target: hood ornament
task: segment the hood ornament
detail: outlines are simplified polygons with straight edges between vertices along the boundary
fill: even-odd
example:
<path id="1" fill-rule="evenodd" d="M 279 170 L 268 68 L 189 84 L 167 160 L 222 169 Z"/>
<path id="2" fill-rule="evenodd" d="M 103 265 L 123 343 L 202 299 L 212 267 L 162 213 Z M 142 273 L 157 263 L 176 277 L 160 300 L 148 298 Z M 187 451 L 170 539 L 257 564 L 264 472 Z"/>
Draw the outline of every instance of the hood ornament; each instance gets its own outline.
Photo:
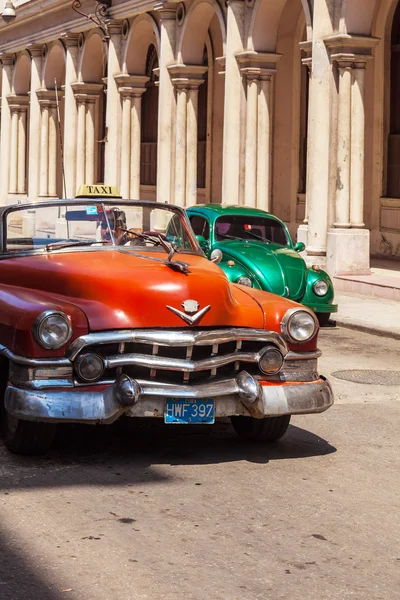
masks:
<path id="1" fill-rule="evenodd" d="M 210 310 L 211 306 L 210 304 L 199 311 L 200 305 L 196 300 L 187 299 L 180 305 L 184 308 L 184 312 L 168 305 L 165 307 L 178 316 L 188 324 L 190 325 L 194 325 Z"/>

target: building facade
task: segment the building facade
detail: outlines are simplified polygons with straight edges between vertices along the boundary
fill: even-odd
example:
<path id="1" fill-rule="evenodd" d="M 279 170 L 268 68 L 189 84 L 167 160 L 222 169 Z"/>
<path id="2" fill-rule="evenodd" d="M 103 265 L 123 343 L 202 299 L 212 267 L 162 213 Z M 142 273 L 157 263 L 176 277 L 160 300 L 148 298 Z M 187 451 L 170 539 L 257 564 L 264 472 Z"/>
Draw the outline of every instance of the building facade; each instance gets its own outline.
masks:
<path id="1" fill-rule="evenodd" d="M 286 220 L 292 235 L 305 242 L 309 262 L 326 265 L 331 274 L 368 274 L 370 255 L 400 260 L 400 4 L 399 0 L 191 0 L 176 3 L 145 0 L 105 0 L 104 4 L 90 0 L 12 0 L 15 16 L 0 24 L 1 96 L 0 147 L 0 204 L 49 198 L 73 197 L 80 184 L 104 182 L 119 187 L 123 197 L 150 199 L 186 206 L 206 202 L 241 204 L 265 209 Z"/>

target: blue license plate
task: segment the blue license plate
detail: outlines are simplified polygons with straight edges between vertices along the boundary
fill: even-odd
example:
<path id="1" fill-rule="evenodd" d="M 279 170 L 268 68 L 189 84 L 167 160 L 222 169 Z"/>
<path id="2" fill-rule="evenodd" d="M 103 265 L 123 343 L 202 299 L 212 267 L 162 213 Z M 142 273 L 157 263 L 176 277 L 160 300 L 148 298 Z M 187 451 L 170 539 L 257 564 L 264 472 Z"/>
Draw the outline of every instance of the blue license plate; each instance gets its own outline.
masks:
<path id="1" fill-rule="evenodd" d="M 214 401 L 210 399 L 204 400 L 174 399 L 166 399 L 164 411 L 164 422 L 171 424 L 212 424 L 215 420 L 215 412 Z"/>

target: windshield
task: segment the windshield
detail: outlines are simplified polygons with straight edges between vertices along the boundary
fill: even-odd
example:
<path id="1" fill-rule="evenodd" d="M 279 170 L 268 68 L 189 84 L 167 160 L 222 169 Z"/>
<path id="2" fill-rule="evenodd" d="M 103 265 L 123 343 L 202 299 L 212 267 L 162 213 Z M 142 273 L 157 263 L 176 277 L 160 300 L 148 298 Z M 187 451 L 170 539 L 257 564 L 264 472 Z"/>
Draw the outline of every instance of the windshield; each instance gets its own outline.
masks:
<path id="1" fill-rule="evenodd" d="M 15 253 L 40 250 L 50 252 L 63 248 L 82 246 L 100 247 L 105 246 L 120 246 L 137 248 L 139 252 L 155 250 L 165 252 L 167 248 L 172 246 L 175 251 L 192 251 L 197 249 L 183 216 L 178 212 L 167 206 L 158 207 L 154 204 L 121 202 L 117 204 L 115 200 L 106 202 L 82 199 L 75 203 L 53 206 L 49 204 L 13 209 L 6 214 L 4 223 L 5 245 L 2 251 Z"/>
<path id="2" fill-rule="evenodd" d="M 217 241 L 228 239 L 258 240 L 267 243 L 272 243 L 280 245 L 287 246 L 289 242 L 285 229 L 280 222 L 272 218 L 246 215 L 226 215 L 217 219 L 215 226 L 215 236 Z"/>

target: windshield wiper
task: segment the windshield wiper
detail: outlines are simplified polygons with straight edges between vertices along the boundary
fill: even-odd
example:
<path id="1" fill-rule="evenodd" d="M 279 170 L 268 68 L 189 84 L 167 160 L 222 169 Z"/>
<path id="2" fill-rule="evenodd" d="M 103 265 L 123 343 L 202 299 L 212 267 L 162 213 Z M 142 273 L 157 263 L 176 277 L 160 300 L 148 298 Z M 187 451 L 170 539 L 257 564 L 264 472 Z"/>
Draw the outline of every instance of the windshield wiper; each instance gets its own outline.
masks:
<path id="1" fill-rule="evenodd" d="M 152 235 L 141 233 L 134 232 L 129 230 L 121 229 L 129 234 L 136 236 L 137 238 L 142 239 L 161 247 L 168 253 L 168 257 L 166 263 L 168 267 L 175 271 L 180 272 L 186 274 L 190 273 L 188 264 L 181 261 L 171 261 L 176 251 L 173 244 L 167 240 L 160 234 L 156 233 Z"/>
<path id="2" fill-rule="evenodd" d="M 255 238 L 256 239 L 265 243 L 271 243 L 270 240 L 262 238 L 262 236 L 260 236 L 250 231 L 246 231 L 247 234 Z"/>
<path id="3" fill-rule="evenodd" d="M 110 241 L 101 240 L 97 241 L 88 240 L 84 241 L 66 242 L 57 242 L 45 245 L 46 252 L 47 251 L 71 247 L 83 246 L 97 244 L 110 244 Z"/>
<path id="4" fill-rule="evenodd" d="M 236 236 L 234 236 L 227 234 L 218 233 L 217 235 L 227 239 L 238 240 L 243 240 L 244 238 Z"/>

